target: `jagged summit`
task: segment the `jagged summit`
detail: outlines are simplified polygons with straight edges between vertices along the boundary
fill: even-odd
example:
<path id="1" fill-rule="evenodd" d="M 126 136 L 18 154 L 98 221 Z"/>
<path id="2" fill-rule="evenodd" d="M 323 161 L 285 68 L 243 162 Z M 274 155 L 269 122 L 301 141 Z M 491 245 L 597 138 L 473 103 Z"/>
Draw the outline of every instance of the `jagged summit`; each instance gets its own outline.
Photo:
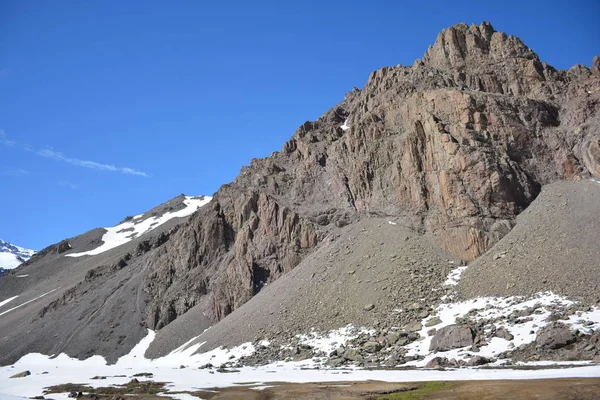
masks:
<path id="1" fill-rule="evenodd" d="M 434 44 L 428 48 L 422 60 L 424 64 L 440 69 L 470 66 L 475 66 L 483 60 L 487 62 L 501 62 L 509 58 L 520 58 L 539 62 L 539 56 L 523 43 L 519 38 L 495 31 L 490 22 L 483 22 L 479 25 L 473 24 L 469 26 L 464 23 L 456 24 L 440 32 Z"/>

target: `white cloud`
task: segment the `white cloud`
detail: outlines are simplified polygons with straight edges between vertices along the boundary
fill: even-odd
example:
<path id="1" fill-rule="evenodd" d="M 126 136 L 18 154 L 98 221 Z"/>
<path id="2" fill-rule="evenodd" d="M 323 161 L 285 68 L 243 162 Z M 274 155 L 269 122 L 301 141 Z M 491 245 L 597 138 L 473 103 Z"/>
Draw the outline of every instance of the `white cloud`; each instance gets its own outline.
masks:
<path id="1" fill-rule="evenodd" d="M 21 144 L 13 140 L 10 140 L 4 132 L 0 130 L 0 144 L 7 146 L 14 147 L 18 144 L 21 149 L 38 155 L 39 156 L 67 163 L 75 166 L 103 171 L 117 172 L 129 175 L 148 177 L 148 174 L 142 171 L 126 167 L 120 167 L 110 164 L 104 164 L 93 161 L 74 158 L 66 156 L 62 153 L 49 148 L 41 149 L 37 149 L 27 144 Z"/>
<path id="2" fill-rule="evenodd" d="M 8 139 L 8 138 L 4 131 L 2 130 L 0 130 L 0 143 L 6 146 L 14 147 L 12 146 L 14 146 L 16 142 L 13 140 Z"/>

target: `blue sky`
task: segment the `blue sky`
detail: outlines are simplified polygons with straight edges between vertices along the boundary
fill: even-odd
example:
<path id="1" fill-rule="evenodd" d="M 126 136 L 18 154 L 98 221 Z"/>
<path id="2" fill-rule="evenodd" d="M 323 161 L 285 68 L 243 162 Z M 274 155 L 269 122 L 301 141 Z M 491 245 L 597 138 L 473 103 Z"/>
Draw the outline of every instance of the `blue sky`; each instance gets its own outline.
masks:
<path id="1" fill-rule="evenodd" d="M 211 194 L 234 177 L 251 158 L 262 157 L 280 149 L 303 121 L 313 120 L 338 103 L 353 86 L 362 87 L 371 71 L 386 65 L 409 64 L 421 57 L 441 29 L 456 23 L 490 21 L 496 29 L 518 36 L 546 62 L 563 69 L 580 62 L 589 66 L 594 55 L 600 53 L 599 1 L 522 1 L 482 2 L 468 1 L 409 2 L 391 1 L 218 1 L 53 1 L 5 0 L 0 4 L 0 237 L 18 245 L 38 249 L 96 227 L 114 225 L 127 215 L 137 214 L 179 194 Z"/>

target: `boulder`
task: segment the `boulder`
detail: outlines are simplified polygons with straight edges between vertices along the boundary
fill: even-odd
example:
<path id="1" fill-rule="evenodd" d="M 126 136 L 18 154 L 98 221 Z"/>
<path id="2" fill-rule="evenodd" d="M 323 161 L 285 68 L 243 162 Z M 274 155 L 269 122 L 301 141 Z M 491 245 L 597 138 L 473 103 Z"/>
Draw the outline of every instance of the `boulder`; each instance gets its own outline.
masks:
<path id="1" fill-rule="evenodd" d="M 422 325 L 420 322 L 417 321 L 410 323 L 404 327 L 409 332 L 416 332 L 421 330 L 422 329 Z"/>
<path id="2" fill-rule="evenodd" d="M 354 361 L 359 362 L 363 361 L 363 358 L 358 350 L 354 349 L 347 349 L 343 354 L 343 358 L 350 361 Z"/>
<path id="3" fill-rule="evenodd" d="M 369 353 L 375 353 L 381 350 L 382 347 L 381 343 L 380 343 L 376 341 L 367 341 L 363 346 L 364 350 Z"/>
<path id="4" fill-rule="evenodd" d="M 558 349 L 575 342 L 576 338 L 569 328 L 561 324 L 553 324 L 539 330 L 535 340 L 536 344 L 536 347 L 546 349 Z"/>
<path id="5" fill-rule="evenodd" d="M 429 349 L 431 351 L 446 351 L 457 348 L 472 346 L 474 342 L 474 333 L 470 326 L 466 325 L 450 325 L 439 329 L 438 329 L 435 335 L 432 339 Z"/>
<path id="6" fill-rule="evenodd" d="M 11 376 L 10 378 L 20 378 L 25 377 L 31 375 L 30 371 L 26 370 L 26 371 L 21 372 Z"/>
<path id="7" fill-rule="evenodd" d="M 467 363 L 468 366 L 478 366 L 488 364 L 494 360 L 481 356 L 476 356 L 472 357 Z"/>
<path id="8" fill-rule="evenodd" d="M 514 339 L 514 335 L 511 334 L 506 328 L 502 327 L 501 327 L 497 329 L 494 335 L 495 337 L 502 338 L 509 341 Z"/>
<path id="9" fill-rule="evenodd" d="M 439 324 L 442 322 L 440 318 L 436 316 L 428 320 L 425 324 L 426 327 L 431 327 Z"/>
<path id="10" fill-rule="evenodd" d="M 443 357 L 435 357 L 427 363 L 425 367 L 426 368 L 435 368 L 444 367 L 449 365 L 449 361 L 447 358 Z"/>
<path id="11" fill-rule="evenodd" d="M 363 310 L 366 311 L 370 311 L 374 309 L 375 307 L 375 305 L 373 304 L 368 304 L 364 306 Z"/>

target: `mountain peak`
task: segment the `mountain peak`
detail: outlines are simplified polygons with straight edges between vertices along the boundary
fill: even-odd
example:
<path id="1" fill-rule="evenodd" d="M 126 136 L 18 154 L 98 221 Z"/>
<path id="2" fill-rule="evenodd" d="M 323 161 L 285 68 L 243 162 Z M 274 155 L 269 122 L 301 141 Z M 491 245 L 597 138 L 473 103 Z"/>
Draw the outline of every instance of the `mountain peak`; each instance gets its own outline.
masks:
<path id="1" fill-rule="evenodd" d="M 5 271 L 3 270 L 13 269 L 30 259 L 33 254 L 35 254 L 35 250 L 26 249 L 19 246 L 14 245 L 7 241 L 0 239 L 0 275 Z"/>
<path id="2" fill-rule="evenodd" d="M 517 37 L 508 35 L 502 32 L 497 32 L 489 22 L 483 22 L 478 25 L 473 23 L 470 27 L 464 23 L 457 24 L 443 30 L 439 33 L 434 44 L 428 48 L 422 60 L 424 64 L 437 68 L 442 68 L 466 66 L 475 66 L 482 63 L 497 62 L 509 58 L 522 58 L 539 61 L 538 55 L 529 48 Z"/>

